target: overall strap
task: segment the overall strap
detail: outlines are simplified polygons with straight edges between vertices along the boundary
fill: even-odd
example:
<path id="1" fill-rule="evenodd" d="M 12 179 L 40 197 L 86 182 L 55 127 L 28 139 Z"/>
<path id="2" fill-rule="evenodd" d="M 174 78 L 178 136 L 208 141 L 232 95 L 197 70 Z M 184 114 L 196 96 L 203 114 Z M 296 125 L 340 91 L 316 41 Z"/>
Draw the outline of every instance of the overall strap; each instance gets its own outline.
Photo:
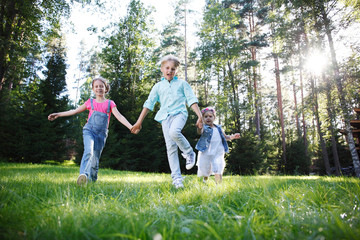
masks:
<path id="1" fill-rule="evenodd" d="M 94 110 L 93 101 L 93 99 L 90 99 L 91 105 L 91 109 Z"/>
<path id="2" fill-rule="evenodd" d="M 111 100 L 109 98 L 108 102 L 108 106 L 107 113 L 110 113 L 110 104 Z"/>

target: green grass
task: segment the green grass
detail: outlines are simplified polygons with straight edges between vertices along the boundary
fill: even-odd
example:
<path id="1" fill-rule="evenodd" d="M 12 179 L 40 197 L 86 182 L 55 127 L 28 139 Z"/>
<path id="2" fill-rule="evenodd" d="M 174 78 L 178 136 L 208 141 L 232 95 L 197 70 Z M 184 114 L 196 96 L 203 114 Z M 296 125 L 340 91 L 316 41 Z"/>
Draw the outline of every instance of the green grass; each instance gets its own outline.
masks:
<path id="1" fill-rule="evenodd" d="M 140 173 L 100 169 L 98 182 L 89 184 L 85 187 L 78 187 L 76 183 L 79 167 L 65 165 L 7 164 L 0 163 L 0 239 L 360 239 L 360 180 L 355 178 L 338 177 L 262 176 L 225 176 L 221 185 L 216 185 L 212 178 L 206 185 L 194 175 L 186 176 L 184 183 L 185 188 L 177 190 L 172 186 L 170 174 Z"/>

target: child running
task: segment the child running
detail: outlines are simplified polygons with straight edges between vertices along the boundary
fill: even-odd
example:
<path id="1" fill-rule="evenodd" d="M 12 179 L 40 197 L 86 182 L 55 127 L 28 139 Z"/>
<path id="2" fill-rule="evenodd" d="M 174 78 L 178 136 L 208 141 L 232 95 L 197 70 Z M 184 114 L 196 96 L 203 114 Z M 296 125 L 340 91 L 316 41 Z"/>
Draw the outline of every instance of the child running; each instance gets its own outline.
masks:
<path id="1" fill-rule="evenodd" d="M 204 120 L 204 124 L 203 128 L 198 128 L 198 131 L 201 136 L 195 148 L 199 150 L 198 155 L 198 176 L 203 178 L 203 182 L 207 181 L 209 176 L 213 173 L 215 175 L 215 179 L 216 183 L 222 183 L 222 177 L 225 166 L 224 154 L 229 152 L 227 141 L 240 138 L 240 134 L 238 133 L 227 135 L 222 130 L 220 125 L 215 125 L 214 122 L 216 115 L 215 109 L 207 107 L 201 110 L 202 115 Z"/>
<path id="2" fill-rule="evenodd" d="M 114 102 L 105 98 L 105 94 L 109 92 L 110 88 L 106 79 L 99 77 L 101 78 L 95 78 L 92 82 L 92 89 L 96 97 L 95 99 L 88 99 L 84 104 L 73 110 L 63 112 L 53 113 L 48 116 L 48 118 L 51 122 L 59 117 L 71 116 L 82 112 L 86 110 L 89 110 L 88 120 L 83 129 L 84 152 L 82 158 L 80 166 L 80 175 L 78 176 L 77 183 L 79 186 L 86 185 L 89 180 L 95 182 L 97 178 L 99 166 L 99 160 L 107 138 L 108 133 L 108 129 L 111 113 L 117 118 L 117 120 L 130 130 L 132 126 L 124 116 L 118 111 Z"/>
<path id="3" fill-rule="evenodd" d="M 194 94 L 189 84 L 185 81 L 178 79 L 176 75 L 180 62 L 176 56 L 168 55 L 161 59 L 161 71 L 163 75 L 161 81 L 155 84 L 149 94 L 148 98 L 143 105 L 143 109 L 137 121 L 134 125 L 131 131 L 136 134 L 140 131 L 142 123 L 149 111 L 152 111 L 156 102 L 160 102 L 160 108 L 155 117 L 155 120 L 161 123 L 167 151 L 167 155 L 172 177 L 173 184 L 176 188 L 180 188 L 184 187 L 180 167 L 178 155 L 178 148 L 180 148 L 182 155 L 186 160 L 186 169 L 191 169 L 195 164 L 196 155 L 187 139 L 183 135 L 181 132 L 187 120 L 188 114 L 186 104 L 191 107 L 198 117 L 197 123 L 196 124 L 198 128 L 202 128 L 202 116 L 198 104 L 198 99 Z"/>

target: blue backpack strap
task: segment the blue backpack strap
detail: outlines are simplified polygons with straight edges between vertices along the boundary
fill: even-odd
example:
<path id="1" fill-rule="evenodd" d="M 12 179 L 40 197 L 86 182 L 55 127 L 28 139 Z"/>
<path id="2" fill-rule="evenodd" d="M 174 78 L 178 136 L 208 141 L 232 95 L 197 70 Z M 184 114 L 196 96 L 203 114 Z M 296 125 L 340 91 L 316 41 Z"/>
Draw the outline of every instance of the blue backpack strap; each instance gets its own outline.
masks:
<path id="1" fill-rule="evenodd" d="M 107 113 L 110 113 L 110 106 L 111 100 L 109 98 L 108 102 L 108 106 Z"/>
<path id="2" fill-rule="evenodd" d="M 90 99 L 91 105 L 91 109 L 94 110 L 93 101 L 93 99 Z"/>

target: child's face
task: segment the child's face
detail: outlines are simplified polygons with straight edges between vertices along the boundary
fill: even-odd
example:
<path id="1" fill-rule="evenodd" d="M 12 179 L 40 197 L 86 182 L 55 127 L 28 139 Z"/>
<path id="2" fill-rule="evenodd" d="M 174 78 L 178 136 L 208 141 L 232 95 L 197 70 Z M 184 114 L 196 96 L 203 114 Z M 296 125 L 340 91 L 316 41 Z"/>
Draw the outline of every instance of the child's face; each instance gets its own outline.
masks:
<path id="1" fill-rule="evenodd" d="M 94 92 L 96 96 L 103 96 L 105 93 L 105 85 L 102 81 L 98 80 L 96 80 L 95 82 L 94 80 L 93 87 L 93 92 Z"/>
<path id="2" fill-rule="evenodd" d="M 163 74 L 164 78 L 168 80 L 169 81 L 173 79 L 176 74 L 177 70 L 177 67 L 176 67 L 174 62 L 172 61 L 167 61 L 163 63 L 161 67 L 161 71 Z"/>
<path id="3" fill-rule="evenodd" d="M 213 126 L 213 125 L 215 118 L 214 114 L 210 111 L 206 111 L 203 115 L 203 117 L 205 124 L 212 126 Z"/>

